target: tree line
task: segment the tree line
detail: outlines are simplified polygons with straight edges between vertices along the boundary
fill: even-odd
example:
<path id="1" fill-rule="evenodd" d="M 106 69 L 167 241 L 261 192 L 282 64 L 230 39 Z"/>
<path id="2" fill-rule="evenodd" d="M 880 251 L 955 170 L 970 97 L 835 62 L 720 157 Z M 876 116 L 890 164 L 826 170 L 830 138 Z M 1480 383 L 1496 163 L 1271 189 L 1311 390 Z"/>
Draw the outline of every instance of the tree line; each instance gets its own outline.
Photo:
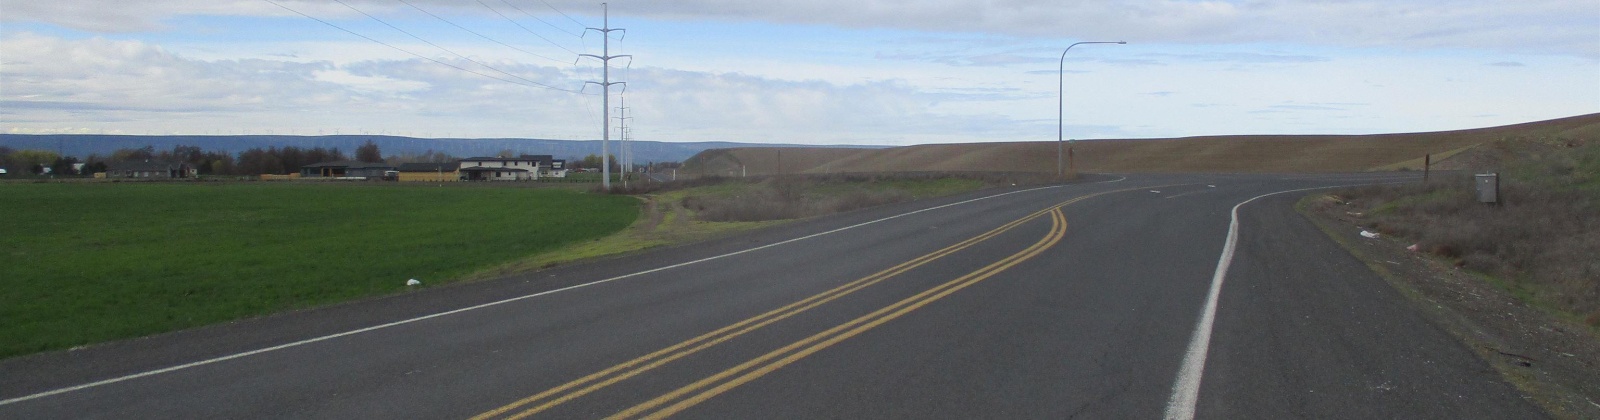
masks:
<path id="1" fill-rule="evenodd" d="M 185 163 L 196 169 L 199 175 L 227 176 L 234 175 L 289 174 L 298 173 L 303 166 L 319 163 L 347 160 L 395 165 L 414 162 L 437 163 L 454 162 L 460 159 L 447 153 L 430 150 L 422 153 L 406 153 L 384 156 L 376 143 L 369 140 L 354 150 L 354 156 L 346 155 L 341 149 L 320 147 L 304 148 L 296 146 L 253 148 L 232 154 L 221 151 L 206 151 L 199 146 L 179 145 L 169 150 L 156 150 L 154 146 L 118 149 L 107 155 L 93 154 L 84 157 L 64 156 L 49 150 L 26 149 L 18 150 L 0 145 L 0 168 L 5 168 L 12 174 L 48 174 L 62 176 L 89 175 L 106 171 L 112 163 L 149 161 L 156 162 Z M 580 159 L 569 159 L 566 166 L 570 169 L 598 169 L 602 166 L 600 156 L 591 154 Z M 494 156 L 513 157 L 518 156 L 512 150 L 502 150 Z M 620 164 L 613 155 L 610 163 L 613 171 L 621 171 Z M 672 164 L 649 162 L 640 165 L 650 167 Z"/>
<path id="2" fill-rule="evenodd" d="M 351 158 L 338 148 L 303 148 L 294 146 L 253 148 L 234 154 L 218 151 L 205 151 L 200 146 L 179 145 L 169 150 L 156 150 L 153 146 L 119 149 L 107 155 L 91 154 L 81 159 L 74 156 L 63 156 L 54 151 L 30 149 L 17 150 L 0 145 L 0 168 L 5 168 L 12 174 L 88 175 L 106 171 L 111 163 L 148 161 L 157 162 L 185 163 L 194 168 L 201 175 L 248 175 L 297 173 L 303 166 L 325 162 L 347 160 Z M 457 159 L 445 153 L 432 151 L 383 157 L 381 150 L 375 142 L 369 140 L 355 151 L 355 159 L 363 162 L 396 164 L 410 162 L 449 162 Z"/>

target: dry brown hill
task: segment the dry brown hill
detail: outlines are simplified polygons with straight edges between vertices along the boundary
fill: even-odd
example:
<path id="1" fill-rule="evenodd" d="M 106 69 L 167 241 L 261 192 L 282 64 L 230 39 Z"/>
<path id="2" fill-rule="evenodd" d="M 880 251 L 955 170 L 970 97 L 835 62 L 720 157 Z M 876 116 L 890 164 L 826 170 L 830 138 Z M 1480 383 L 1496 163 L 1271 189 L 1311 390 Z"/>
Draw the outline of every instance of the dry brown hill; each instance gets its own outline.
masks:
<path id="1" fill-rule="evenodd" d="M 1510 137 L 1600 138 L 1600 113 L 1559 119 L 1496 127 L 1454 131 L 1373 135 L 1280 135 L 1212 136 L 1165 139 L 1131 139 L 1080 141 L 1074 144 L 1076 169 L 1083 172 L 1349 172 L 1375 170 L 1420 169 L 1423 155 L 1433 154 L 1436 164 L 1479 144 Z M 724 175 L 798 173 L 955 171 L 1052 172 L 1056 170 L 1056 142 L 1009 142 L 925 145 L 875 149 L 806 148 L 745 148 L 708 150 L 685 161 L 685 172 Z"/>

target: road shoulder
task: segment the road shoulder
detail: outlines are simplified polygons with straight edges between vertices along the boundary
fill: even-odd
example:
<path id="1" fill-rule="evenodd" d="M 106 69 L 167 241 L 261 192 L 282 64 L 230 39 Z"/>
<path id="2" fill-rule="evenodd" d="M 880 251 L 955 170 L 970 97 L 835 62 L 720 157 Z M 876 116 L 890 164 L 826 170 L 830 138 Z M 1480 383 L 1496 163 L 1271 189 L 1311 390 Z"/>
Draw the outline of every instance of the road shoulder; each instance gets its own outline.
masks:
<path id="1" fill-rule="evenodd" d="M 1365 239 L 1352 218 L 1340 214 L 1337 200 L 1324 194 L 1312 194 L 1301 200 L 1295 207 L 1332 239 L 1364 263 L 1409 300 L 1431 321 L 1453 335 L 1543 409 L 1556 418 L 1600 418 L 1600 338 L 1583 326 L 1559 319 L 1525 303 L 1467 271 L 1425 254 L 1408 251 L 1403 241 L 1386 237 Z"/>

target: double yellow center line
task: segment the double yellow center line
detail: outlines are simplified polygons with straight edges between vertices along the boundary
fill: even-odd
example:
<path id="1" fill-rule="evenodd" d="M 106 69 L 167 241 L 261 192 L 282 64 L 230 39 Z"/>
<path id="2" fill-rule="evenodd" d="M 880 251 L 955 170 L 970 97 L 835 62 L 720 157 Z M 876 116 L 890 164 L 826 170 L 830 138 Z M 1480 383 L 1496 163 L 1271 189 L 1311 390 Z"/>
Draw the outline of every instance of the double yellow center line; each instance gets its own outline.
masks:
<path id="1" fill-rule="evenodd" d="M 1050 233 L 1026 249 L 971 273 L 846 323 L 799 341 L 616 414 L 613 418 L 633 417 L 674 401 L 672 405 L 648 414 L 644 418 L 658 418 L 668 416 L 858 334 L 894 319 L 966 287 L 988 278 L 1036 255 L 1058 242 L 1065 235 L 1066 223 L 1061 207 L 1105 193 L 1097 193 L 1076 198 L 1036 212 L 961 242 L 818 294 L 594 373 L 473 417 L 474 420 L 492 418 L 504 415 L 507 420 L 525 418 L 779 321 L 788 318 L 990 239 L 1032 220 L 1049 215 L 1052 221 Z M 700 392 L 683 400 L 679 398 L 696 391 Z M 739 374 L 733 380 L 722 381 Z"/>
<path id="2" fill-rule="evenodd" d="M 1027 249 L 968 274 L 868 314 L 791 344 L 613 415 L 609 419 L 620 419 L 638 416 L 642 419 L 655 419 L 664 418 L 781 368 L 821 350 L 911 312 L 962 289 L 982 281 L 1037 255 L 1057 243 L 1065 235 L 1066 223 L 1062 212 L 1059 207 L 1050 209 L 1052 224 L 1050 233 Z M 656 411 L 656 408 L 675 400 L 679 401 Z M 693 396 L 682 397 L 697 391 Z"/>

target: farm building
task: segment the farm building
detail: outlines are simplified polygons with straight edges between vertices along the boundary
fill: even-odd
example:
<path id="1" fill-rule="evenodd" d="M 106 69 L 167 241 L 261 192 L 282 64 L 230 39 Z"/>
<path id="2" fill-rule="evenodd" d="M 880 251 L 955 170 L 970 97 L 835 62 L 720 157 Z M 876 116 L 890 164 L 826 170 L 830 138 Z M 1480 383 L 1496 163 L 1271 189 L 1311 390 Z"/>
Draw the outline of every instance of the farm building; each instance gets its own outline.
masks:
<path id="1" fill-rule="evenodd" d="M 461 160 L 459 170 L 462 175 L 462 179 L 470 181 L 511 181 L 536 180 L 539 176 L 539 161 L 525 155 L 524 157 L 512 158 L 486 157 L 474 157 Z"/>
<path id="2" fill-rule="evenodd" d="M 327 177 L 380 179 L 389 171 L 395 171 L 396 167 L 383 163 L 372 163 L 353 161 L 334 161 L 303 166 L 300 170 L 301 178 Z"/>
<path id="3" fill-rule="evenodd" d="M 459 165 L 457 161 L 447 163 L 403 163 L 398 168 L 399 176 L 398 180 L 405 182 L 452 182 L 461 180 L 461 176 L 458 171 Z"/>
<path id="4" fill-rule="evenodd" d="M 158 179 L 193 178 L 197 176 L 197 169 L 187 163 L 178 163 L 155 161 L 135 161 L 131 162 L 113 162 L 107 165 L 106 178 L 137 178 Z"/>

